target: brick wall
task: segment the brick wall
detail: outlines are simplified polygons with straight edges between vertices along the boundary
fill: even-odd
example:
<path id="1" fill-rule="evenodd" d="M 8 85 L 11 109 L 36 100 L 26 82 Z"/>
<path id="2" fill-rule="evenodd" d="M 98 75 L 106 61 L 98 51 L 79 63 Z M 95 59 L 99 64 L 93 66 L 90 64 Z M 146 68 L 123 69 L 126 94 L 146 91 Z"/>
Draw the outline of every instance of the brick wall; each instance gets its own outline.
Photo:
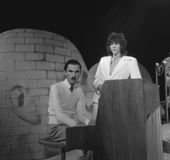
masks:
<path id="1" fill-rule="evenodd" d="M 87 98 L 87 105 L 91 106 L 91 98 L 93 95 L 92 89 L 87 84 L 87 79 L 88 71 L 81 55 L 75 46 L 67 39 L 59 35 L 47 31 L 31 29 L 15 29 L 13 30 L 7 31 L 0 34 L 0 159 L 4 160 L 8 159 L 13 160 L 23 159 L 21 160 L 43 159 L 47 153 L 51 149 L 41 145 L 38 142 L 39 138 L 43 137 L 48 134 L 47 126 L 48 122 L 48 113 L 47 113 L 49 94 L 49 88 L 51 85 L 64 79 L 63 68 L 66 61 L 70 59 L 76 59 L 81 62 L 83 71 L 82 78 L 80 82 Z M 18 100 L 22 95 L 24 95 L 24 102 Z M 57 155 L 61 151 L 55 151 Z M 10 94 L 11 99 L 8 98 Z"/>

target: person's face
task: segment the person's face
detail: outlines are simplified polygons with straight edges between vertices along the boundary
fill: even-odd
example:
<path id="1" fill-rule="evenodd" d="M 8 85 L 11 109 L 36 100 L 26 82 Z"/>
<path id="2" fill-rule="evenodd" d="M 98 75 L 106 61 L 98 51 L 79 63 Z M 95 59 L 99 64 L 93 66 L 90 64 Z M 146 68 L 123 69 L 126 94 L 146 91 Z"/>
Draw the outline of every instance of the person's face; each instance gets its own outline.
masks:
<path id="1" fill-rule="evenodd" d="M 65 74 L 67 79 L 70 84 L 75 84 L 78 80 L 81 73 L 80 68 L 80 66 L 78 65 L 69 64 L 66 70 L 67 71 L 64 71 Z"/>
<path id="2" fill-rule="evenodd" d="M 110 49 L 113 54 L 114 55 L 118 55 L 120 52 L 120 44 L 118 43 L 114 43 L 110 45 Z"/>

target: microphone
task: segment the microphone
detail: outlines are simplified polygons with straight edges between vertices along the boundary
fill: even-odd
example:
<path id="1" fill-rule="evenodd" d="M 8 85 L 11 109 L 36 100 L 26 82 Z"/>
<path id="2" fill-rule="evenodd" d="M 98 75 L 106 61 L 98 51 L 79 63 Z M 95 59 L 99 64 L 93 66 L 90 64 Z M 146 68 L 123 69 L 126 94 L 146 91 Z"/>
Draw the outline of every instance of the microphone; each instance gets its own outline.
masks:
<path id="1" fill-rule="evenodd" d="M 155 63 L 155 65 L 158 75 L 161 75 L 162 64 L 161 62 L 161 66 L 159 63 Z"/>
<path id="2" fill-rule="evenodd" d="M 164 65 L 164 67 L 167 63 L 167 59 L 162 61 L 162 65 Z"/>

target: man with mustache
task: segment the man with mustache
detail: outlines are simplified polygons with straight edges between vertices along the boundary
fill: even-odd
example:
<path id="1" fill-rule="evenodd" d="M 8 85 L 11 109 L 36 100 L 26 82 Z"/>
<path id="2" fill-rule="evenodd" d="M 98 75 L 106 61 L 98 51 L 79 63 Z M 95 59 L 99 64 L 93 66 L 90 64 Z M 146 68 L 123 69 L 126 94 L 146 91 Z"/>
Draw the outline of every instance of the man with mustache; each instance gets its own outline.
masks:
<path id="1" fill-rule="evenodd" d="M 86 115 L 85 114 L 85 107 L 86 103 L 84 94 L 81 88 L 77 85 L 81 72 L 81 64 L 76 60 L 70 60 L 65 64 L 64 71 L 66 78 L 65 80 L 58 83 L 52 85 L 50 89 L 49 105 L 48 109 L 49 115 L 49 131 L 54 141 L 58 141 L 65 140 L 66 138 L 66 129 L 67 127 L 71 127 L 83 125 L 90 125 L 95 123 L 95 121 L 88 119 Z"/>

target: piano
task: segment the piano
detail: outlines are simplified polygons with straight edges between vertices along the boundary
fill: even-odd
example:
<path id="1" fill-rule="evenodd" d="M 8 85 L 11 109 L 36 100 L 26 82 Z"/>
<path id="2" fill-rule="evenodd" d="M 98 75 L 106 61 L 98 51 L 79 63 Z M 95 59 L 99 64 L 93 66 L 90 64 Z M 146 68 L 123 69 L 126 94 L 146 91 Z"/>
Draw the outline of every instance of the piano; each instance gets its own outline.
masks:
<path id="1" fill-rule="evenodd" d="M 99 102 L 99 107 L 97 116 L 96 125 L 89 126 L 71 127 L 67 128 L 66 133 L 67 150 L 79 149 L 93 151 L 93 159 L 96 160 L 157 160 L 163 160 L 162 145 L 162 139 L 160 107 L 159 91 L 158 86 L 150 82 L 143 79 L 129 79 L 125 80 L 109 80 L 104 83 L 101 95 Z"/>

